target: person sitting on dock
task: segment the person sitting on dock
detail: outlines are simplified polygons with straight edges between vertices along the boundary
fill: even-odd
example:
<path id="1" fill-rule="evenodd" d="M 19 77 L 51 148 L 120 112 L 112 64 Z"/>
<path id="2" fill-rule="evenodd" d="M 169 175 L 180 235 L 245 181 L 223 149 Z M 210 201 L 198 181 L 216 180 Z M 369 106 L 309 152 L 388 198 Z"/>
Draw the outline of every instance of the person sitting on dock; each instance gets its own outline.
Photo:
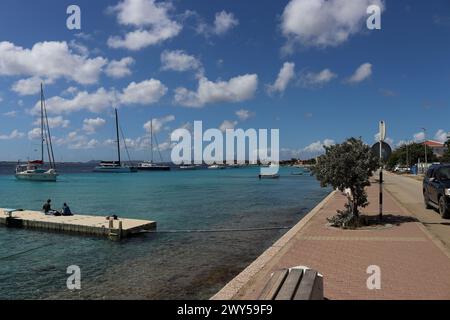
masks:
<path id="1" fill-rule="evenodd" d="M 52 210 L 51 207 L 51 199 L 48 199 L 46 203 L 43 205 L 42 210 L 43 210 L 45 214 L 50 214 L 48 213 Z"/>
<path id="2" fill-rule="evenodd" d="M 62 212 L 61 212 L 63 216 L 71 216 L 73 215 L 71 211 L 69 206 L 66 204 L 68 203 L 64 203 L 62 208 Z"/>
<path id="3" fill-rule="evenodd" d="M 56 210 L 51 209 L 51 199 L 48 199 L 46 203 L 44 204 L 42 209 L 46 215 L 50 215 L 59 216 L 62 214 L 60 213 Z"/>

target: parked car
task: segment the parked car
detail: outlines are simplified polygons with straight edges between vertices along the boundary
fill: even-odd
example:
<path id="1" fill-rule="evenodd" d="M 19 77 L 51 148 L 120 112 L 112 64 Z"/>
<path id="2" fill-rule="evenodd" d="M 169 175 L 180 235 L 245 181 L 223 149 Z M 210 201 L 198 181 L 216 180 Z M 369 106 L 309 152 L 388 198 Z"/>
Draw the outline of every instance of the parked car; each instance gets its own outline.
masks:
<path id="1" fill-rule="evenodd" d="M 439 210 L 440 215 L 444 218 L 450 218 L 450 164 L 440 164 L 438 165 L 433 165 L 429 168 L 423 181 L 423 192 L 424 200 L 426 208 L 435 208 Z"/>
<path id="2" fill-rule="evenodd" d="M 411 172 L 411 168 L 407 167 L 408 166 L 403 166 L 397 165 L 394 169 L 393 171 L 397 173 L 409 173 Z"/>

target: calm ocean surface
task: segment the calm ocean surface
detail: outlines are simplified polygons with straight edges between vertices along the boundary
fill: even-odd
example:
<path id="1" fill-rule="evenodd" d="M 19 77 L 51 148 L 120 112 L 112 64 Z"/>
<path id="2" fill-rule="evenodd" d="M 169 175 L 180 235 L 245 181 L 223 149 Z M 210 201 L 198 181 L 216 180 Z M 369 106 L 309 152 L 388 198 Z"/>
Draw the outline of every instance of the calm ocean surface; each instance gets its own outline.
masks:
<path id="1" fill-rule="evenodd" d="M 0 299 L 208 299 L 257 257 L 287 230 L 214 233 L 168 233 L 144 234 L 119 242 L 113 242 L 100 238 L 68 235 L 0 227 Z M 16 181 L 12 173 L 14 166 L 0 165 L 0 207 L 40 210 L 45 200 L 51 197 L 54 208 L 58 208 L 66 201 L 74 212 L 79 213 L 105 216 L 115 214 L 121 217 L 139 218 L 158 221 L 158 230 L 254 228 L 292 226 L 328 194 L 329 190 L 320 188 L 319 183 L 312 176 L 294 176 L 290 173 L 300 169 L 282 168 L 280 180 L 257 180 L 258 168 L 159 172 L 142 172 L 131 174 L 91 174 L 92 165 L 79 165 L 67 165 L 59 170 L 63 172 L 58 183 L 43 183 Z M 66 289 L 66 268 L 70 265 L 79 265 L 82 275 L 82 290 L 73 293 Z"/>

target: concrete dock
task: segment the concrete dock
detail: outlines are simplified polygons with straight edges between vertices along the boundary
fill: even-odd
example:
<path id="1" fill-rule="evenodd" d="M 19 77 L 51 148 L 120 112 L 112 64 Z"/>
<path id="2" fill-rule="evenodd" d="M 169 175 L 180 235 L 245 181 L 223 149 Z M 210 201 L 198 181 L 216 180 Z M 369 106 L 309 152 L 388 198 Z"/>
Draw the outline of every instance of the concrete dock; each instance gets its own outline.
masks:
<path id="1" fill-rule="evenodd" d="M 57 216 L 45 215 L 43 212 L 26 210 L 20 211 L 15 211 L 11 212 L 11 209 L 4 209 L 0 208 L 0 225 L 4 225 L 8 227 L 34 229 L 65 233 L 100 236 L 107 237 L 111 239 L 119 239 L 128 237 L 132 235 L 143 231 L 156 229 L 156 223 L 155 221 L 120 218 L 116 220 L 109 220 L 104 216 L 75 215 L 71 216 Z"/>

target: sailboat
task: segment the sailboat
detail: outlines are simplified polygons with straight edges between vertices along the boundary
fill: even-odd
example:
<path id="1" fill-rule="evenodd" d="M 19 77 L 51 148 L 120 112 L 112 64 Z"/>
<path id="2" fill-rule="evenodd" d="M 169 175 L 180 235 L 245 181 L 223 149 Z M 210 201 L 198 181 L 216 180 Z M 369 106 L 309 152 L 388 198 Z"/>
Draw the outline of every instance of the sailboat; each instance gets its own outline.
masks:
<path id="1" fill-rule="evenodd" d="M 115 111 L 116 136 L 118 161 L 101 161 L 99 165 L 94 168 L 94 172 L 109 173 L 124 173 L 137 172 L 136 167 L 124 165 L 121 160 L 120 141 L 119 128 L 118 113 L 116 108 Z"/>
<path id="2" fill-rule="evenodd" d="M 140 163 L 138 167 L 137 168 L 138 170 L 147 171 L 169 171 L 170 167 L 166 165 L 163 165 L 154 163 L 153 149 L 153 119 L 151 119 L 150 124 L 150 140 L 151 148 L 150 146 L 151 152 L 151 160 Z M 160 158 L 160 159 L 162 163 L 162 158 L 157 141 L 155 136 L 155 138 L 156 144 Z"/>
<path id="3" fill-rule="evenodd" d="M 41 160 L 30 160 L 25 164 L 20 164 L 19 161 L 15 171 L 15 176 L 18 180 L 39 181 L 56 181 L 58 174 L 55 168 L 55 163 L 50 130 L 47 114 L 43 90 L 43 86 L 41 83 L 40 98 L 41 113 L 40 122 L 41 156 Z M 47 150 L 49 163 L 50 168 L 44 168 L 44 141 Z"/>

